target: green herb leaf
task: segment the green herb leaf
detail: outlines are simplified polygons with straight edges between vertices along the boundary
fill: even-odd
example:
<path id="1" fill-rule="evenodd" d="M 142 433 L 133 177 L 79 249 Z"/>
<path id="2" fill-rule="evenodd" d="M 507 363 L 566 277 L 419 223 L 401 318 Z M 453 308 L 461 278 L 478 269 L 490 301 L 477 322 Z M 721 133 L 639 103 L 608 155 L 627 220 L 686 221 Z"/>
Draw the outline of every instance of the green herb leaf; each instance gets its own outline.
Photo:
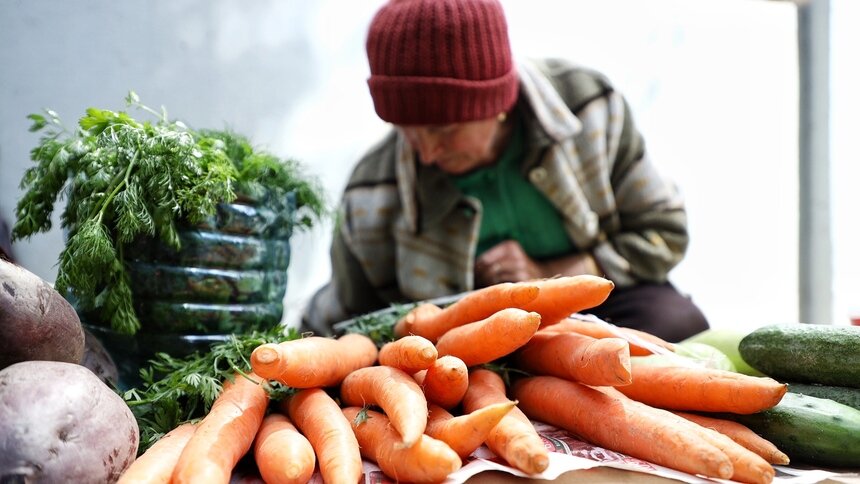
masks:
<path id="1" fill-rule="evenodd" d="M 296 339 L 301 336 L 293 329 L 286 331 L 280 325 L 265 331 L 256 331 L 242 335 L 232 335 L 224 342 L 213 345 L 208 352 L 199 352 L 185 358 L 175 358 L 160 352 L 140 374 L 143 383 L 142 387 L 126 391 L 122 396 L 134 413 L 140 427 L 142 452 L 163 435 L 182 423 L 199 419 L 206 415 L 220 392 L 224 381 L 232 381 L 237 374 L 248 374 L 251 370 L 249 360 L 252 352 L 259 345 Z M 294 389 L 275 383 L 269 383 L 267 389 L 273 401 L 277 401 L 293 393 Z"/>

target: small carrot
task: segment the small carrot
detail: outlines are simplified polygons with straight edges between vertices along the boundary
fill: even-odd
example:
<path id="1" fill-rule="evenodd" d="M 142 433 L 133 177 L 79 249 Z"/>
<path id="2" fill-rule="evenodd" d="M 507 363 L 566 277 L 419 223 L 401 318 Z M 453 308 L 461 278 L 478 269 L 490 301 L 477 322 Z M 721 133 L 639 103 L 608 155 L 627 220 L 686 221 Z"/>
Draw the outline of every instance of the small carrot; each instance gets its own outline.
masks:
<path id="1" fill-rule="evenodd" d="M 588 385 L 605 386 L 625 385 L 631 383 L 631 367 L 628 341 L 617 338 L 598 339 L 575 333 L 551 333 L 540 331 L 515 354 L 520 369 L 533 374 L 554 376 L 580 382 Z"/>
<path id="2" fill-rule="evenodd" d="M 784 465 L 788 465 L 790 461 L 789 457 L 777 448 L 774 444 L 760 436 L 747 427 L 737 422 L 695 414 L 685 412 L 675 411 L 674 413 L 703 427 L 712 429 L 727 436 L 739 444 L 754 452 L 771 464 Z"/>
<path id="3" fill-rule="evenodd" d="M 142 455 L 135 460 L 119 478 L 118 484 L 165 484 L 169 483 L 176 464 L 182 451 L 196 429 L 195 424 L 185 423 L 172 430 L 163 436 Z"/>
<path id="4" fill-rule="evenodd" d="M 458 455 L 446 443 L 423 434 L 411 447 L 404 447 L 401 443 L 401 437 L 394 429 L 388 417 L 381 413 L 356 407 L 343 408 L 343 413 L 350 422 L 360 445 L 362 455 L 376 462 L 385 474 L 398 482 L 431 483 L 443 481 L 447 476 L 461 467 L 462 463 Z"/>
<path id="5" fill-rule="evenodd" d="M 308 482 L 314 473 L 316 462 L 314 451 L 309 441 L 297 430 L 285 415 L 277 413 L 272 413 L 264 418 L 253 447 L 255 461 L 262 476 L 266 483 L 287 484 Z"/>
<path id="6" fill-rule="evenodd" d="M 547 326 L 558 322 L 574 313 L 597 306 L 604 302 L 614 287 L 614 283 L 610 280 L 597 276 L 583 274 L 583 275 L 560 277 L 533 281 L 529 281 L 530 284 L 536 284 L 540 290 L 537 297 L 531 301 L 518 307 L 527 311 L 538 312 L 541 316 L 542 326 Z"/>
<path id="7" fill-rule="evenodd" d="M 446 443 L 464 460 L 483 444 L 493 429 L 515 406 L 516 402 L 508 401 L 493 404 L 459 416 L 454 416 L 438 405 L 430 404 L 426 434 Z"/>
<path id="8" fill-rule="evenodd" d="M 431 308 L 419 306 L 412 310 L 404 319 L 399 331 L 422 336 L 435 343 L 443 334 L 455 327 L 485 319 L 501 310 L 512 307 L 520 307 L 537 297 L 539 290 L 536 285 L 528 283 L 502 283 L 473 291 L 454 303 L 439 311 L 435 311 Z"/>
<path id="9" fill-rule="evenodd" d="M 512 466 L 528 474 L 539 474 L 549 466 L 549 454 L 541 438 L 528 418 L 519 408 L 513 407 L 492 430 L 486 440 L 487 446 L 497 455 L 504 459 Z M 506 395 L 504 381 L 496 374 L 486 369 L 475 369 L 470 372 L 469 381 L 469 388 L 463 400 L 463 408 L 468 414 L 490 405 L 509 402 Z"/>
<path id="10" fill-rule="evenodd" d="M 411 374 L 421 370 L 427 370 L 436 360 L 438 355 L 437 350 L 432 342 L 420 336 L 413 335 L 409 335 L 383 345 L 379 352 L 378 360 L 380 365 L 395 367 Z"/>
<path id="11" fill-rule="evenodd" d="M 359 481 L 363 472 L 358 442 L 351 428 L 350 422 L 345 418 L 337 402 L 320 388 L 301 390 L 285 401 L 281 402 L 281 408 L 309 440 L 317 455 L 320 472 L 325 482 L 337 482 L 354 483 Z"/>
<path id="12" fill-rule="evenodd" d="M 519 401 L 518 406 L 529 416 L 573 432 L 587 440 L 602 447 L 689 473 L 729 479 L 732 475 L 733 468 L 729 458 L 716 447 L 697 436 L 676 428 L 673 421 L 661 418 L 649 412 L 643 412 L 631 405 L 629 399 L 613 397 L 585 385 L 552 376 L 539 376 L 522 379 L 513 385 L 513 395 Z"/>
<path id="13" fill-rule="evenodd" d="M 211 483 L 228 483 L 233 469 L 237 462 L 250 449 L 265 414 L 269 400 L 268 394 L 257 375 L 250 373 L 248 376 L 237 374 L 232 382 L 226 382 L 221 393 L 214 402 L 209 412 L 198 425 L 196 431 L 184 448 L 173 472 L 172 482 L 179 483 L 204 482 Z"/>
<path id="14" fill-rule="evenodd" d="M 428 401 L 447 409 L 451 409 L 460 403 L 468 388 L 469 380 L 467 366 L 461 359 L 451 355 L 447 355 L 438 358 L 428 370 L 416 372 L 413 376 L 422 388 Z"/>
<path id="15" fill-rule="evenodd" d="M 578 317 L 574 315 L 555 324 L 541 326 L 541 331 L 566 332 L 573 332 L 597 338 L 625 338 L 629 343 L 631 356 L 646 356 L 655 353 L 643 345 L 649 344 L 673 352 L 675 351 L 675 345 L 649 333 L 630 328 L 622 327 L 603 322 L 599 323 Z"/>
<path id="16" fill-rule="evenodd" d="M 350 333 L 336 339 L 314 336 L 272 344 L 265 344 L 256 348 L 251 354 L 251 365 L 255 373 L 266 379 L 273 380 L 294 388 L 307 388 L 337 386 L 347 374 L 356 369 L 373 365 L 377 358 L 378 352 L 375 343 L 369 338 L 363 335 Z"/>
<path id="17" fill-rule="evenodd" d="M 485 319 L 457 327 L 448 331 L 440 337 L 436 344 L 437 349 L 440 355 L 453 355 L 459 357 L 468 367 L 489 362 L 507 355 L 523 345 L 534 335 L 540 325 L 540 315 L 534 312 L 528 312 L 514 308 L 509 308 L 501 310 Z"/>
<path id="18" fill-rule="evenodd" d="M 632 367 L 632 384 L 616 387 L 623 393 L 634 400 L 642 402 L 654 407 L 675 410 L 685 410 L 747 414 L 758 412 L 775 406 L 787 391 L 787 385 L 766 377 L 755 377 L 717 369 L 693 367 L 660 367 L 634 363 Z"/>
<path id="19" fill-rule="evenodd" d="M 393 331 L 396 338 L 401 338 L 408 335 L 417 334 L 412 332 L 412 327 L 417 324 L 419 332 L 426 323 L 423 321 L 434 318 L 443 309 L 432 303 L 424 303 L 417 306 L 411 310 L 395 324 Z"/>
<path id="20" fill-rule="evenodd" d="M 359 369 L 349 374 L 341 383 L 341 399 L 344 404 L 354 406 L 377 405 L 383 410 L 402 437 L 402 443 L 408 447 L 416 443 L 425 431 L 428 411 L 426 399 L 419 385 L 411 376 L 399 369 L 385 366 L 375 366 Z"/>

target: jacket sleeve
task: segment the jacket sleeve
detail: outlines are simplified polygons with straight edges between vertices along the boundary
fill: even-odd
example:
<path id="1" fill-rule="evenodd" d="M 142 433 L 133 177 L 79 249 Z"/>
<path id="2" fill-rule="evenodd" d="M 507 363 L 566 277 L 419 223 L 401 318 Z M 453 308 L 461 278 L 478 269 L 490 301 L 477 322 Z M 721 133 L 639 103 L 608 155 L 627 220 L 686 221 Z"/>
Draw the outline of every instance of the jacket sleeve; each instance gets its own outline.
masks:
<path id="1" fill-rule="evenodd" d="M 620 286 L 632 285 L 640 281 L 663 282 L 667 279 L 668 272 L 682 260 L 688 245 L 687 221 L 682 199 L 676 187 L 661 176 L 649 158 L 641 135 L 634 124 L 629 107 L 619 93 L 611 90 L 608 95 L 609 116 L 622 116 L 621 129 L 607 130 L 607 144 L 612 166 L 610 180 L 615 199 L 617 213 L 613 215 L 614 223 L 608 224 L 604 240 L 600 241 L 594 249 L 594 255 L 604 272 Z"/>

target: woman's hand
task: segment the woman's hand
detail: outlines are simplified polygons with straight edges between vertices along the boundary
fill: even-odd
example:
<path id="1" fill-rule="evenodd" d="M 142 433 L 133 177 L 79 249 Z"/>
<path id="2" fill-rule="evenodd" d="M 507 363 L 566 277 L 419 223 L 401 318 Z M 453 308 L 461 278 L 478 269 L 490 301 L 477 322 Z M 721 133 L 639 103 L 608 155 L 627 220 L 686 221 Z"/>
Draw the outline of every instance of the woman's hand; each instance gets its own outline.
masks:
<path id="1" fill-rule="evenodd" d="M 475 262 L 474 274 L 476 287 L 483 287 L 504 282 L 516 282 L 551 277 L 559 275 L 568 276 L 583 274 L 602 275 L 593 257 L 587 253 L 578 253 L 544 261 L 536 261 L 527 255 L 519 243 L 513 240 L 507 240 L 496 245 L 485 252 Z"/>

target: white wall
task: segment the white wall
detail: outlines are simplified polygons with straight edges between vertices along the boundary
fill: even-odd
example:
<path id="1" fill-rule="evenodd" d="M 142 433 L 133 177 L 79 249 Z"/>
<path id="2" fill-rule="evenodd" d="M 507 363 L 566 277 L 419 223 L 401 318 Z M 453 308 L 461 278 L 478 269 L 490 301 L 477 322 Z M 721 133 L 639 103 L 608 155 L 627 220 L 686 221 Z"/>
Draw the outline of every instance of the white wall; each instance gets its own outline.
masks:
<path id="1" fill-rule="evenodd" d="M 714 326 L 750 326 L 797 319 L 797 98 L 795 7 L 789 3 L 748 0 L 531 0 L 505 0 L 515 53 L 524 56 L 562 56 L 604 71 L 627 96 L 656 163 L 680 185 L 687 199 L 692 240 L 687 259 L 673 272 L 673 280 L 702 306 Z M 337 200 L 352 164 L 388 127 L 375 117 L 366 87 L 367 68 L 363 48 L 366 26 L 381 0 L 263 0 L 255 2 L 190 0 L 105 2 L 0 0 L 0 212 L 9 220 L 19 195 L 17 186 L 37 136 L 27 132 L 26 114 L 50 106 L 71 123 L 89 106 L 120 109 L 127 90 L 135 89 L 146 104 L 167 106 L 171 114 L 197 127 L 231 127 L 279 155 L 297 158 L 322 179 L 332 204 Z M 329 278 L 329 226 L 295 238 L 288 294 L 288 320 L 294 320 L 305 299 Z M 15 245 L 21 263 L 44 278 L 54 280 L 62 238 L 56 230 Z"/>

